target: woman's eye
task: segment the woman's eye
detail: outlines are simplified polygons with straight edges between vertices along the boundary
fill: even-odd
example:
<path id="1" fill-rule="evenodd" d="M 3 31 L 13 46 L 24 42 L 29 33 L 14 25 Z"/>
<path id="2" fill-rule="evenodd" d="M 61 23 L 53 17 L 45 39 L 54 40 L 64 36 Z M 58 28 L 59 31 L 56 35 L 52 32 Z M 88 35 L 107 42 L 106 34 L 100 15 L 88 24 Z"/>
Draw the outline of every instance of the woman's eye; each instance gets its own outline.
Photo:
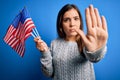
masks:
<path id="1" fill-rule="evenodd" d="M 75 17 L 74 20 L 79 20 L 79 18 L 77 17 Z"/>
<path id="2" fill-rule="evenodd" d="M 62 19 L 64 20 L 62 21 L 66 22 L 70 20 L 69 18 Z"/>

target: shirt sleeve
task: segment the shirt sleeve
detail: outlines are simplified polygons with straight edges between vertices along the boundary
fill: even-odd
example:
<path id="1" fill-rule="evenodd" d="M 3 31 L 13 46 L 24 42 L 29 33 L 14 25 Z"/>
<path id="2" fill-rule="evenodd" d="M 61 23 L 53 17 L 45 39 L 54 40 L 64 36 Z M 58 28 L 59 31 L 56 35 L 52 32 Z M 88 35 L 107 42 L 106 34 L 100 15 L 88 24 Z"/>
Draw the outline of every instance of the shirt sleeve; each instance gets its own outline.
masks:
<path id="1" fill-rule="evenodd" d="M 95 63 L 96 62 L 100 61 L 105 55 L 107 50 L 107 46 L 104 46 L 99 49 L 93 52 L 91 52 L 87 51 L 84 47 L 83 51 L 85 55 L 88 60 Z"/>
<path id="2" fill-rule="evenodd" d="M 51 52 L 52 52 L 50 48 L 48 51 L 42 53 L 42 55 L 40 59 L 40 61 L 42 65 L 42 70 L 45 75 L 49 77 L 52 77 L 53 75 L 53 68 L 52 57 Z M 52 45 L 51 44 L 51 46 L 52 46 Z"/>

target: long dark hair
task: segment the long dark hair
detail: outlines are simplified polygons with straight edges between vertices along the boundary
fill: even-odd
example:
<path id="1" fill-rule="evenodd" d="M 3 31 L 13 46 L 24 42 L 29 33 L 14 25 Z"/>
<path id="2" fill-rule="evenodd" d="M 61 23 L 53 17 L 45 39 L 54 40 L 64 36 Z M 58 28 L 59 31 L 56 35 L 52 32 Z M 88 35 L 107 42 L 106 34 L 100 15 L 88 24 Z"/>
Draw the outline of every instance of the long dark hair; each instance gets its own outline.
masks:
<path id="1" fill-rule="evenodd" d="M 65 37 L 66 39 L 66 35 L 63 29 L 62 20 L 63 22 L 63 17 L 65 13 L 66 12 L 72 9 L 74 9 L 78 12 L 80 19 L 81 23 L 80 21 L 81 25 L 80 23 L 80 29 L 83 30 L 83 22 L 81 14 L 79 10 L 76 5 L 72 4 L 66 4 L 66 5 L 62 7 L 62 8 L 59 12 L 57 18 L 57 26 L 56 24 L 57 28 L 57 32 L 59 37 L 64 39 Z M 76 42 L 77 42 L 79 49 L 80 47 L 80 52 L 83 52 L 83 44 L 81 39 L 80 36 L 77 36 Z"/>

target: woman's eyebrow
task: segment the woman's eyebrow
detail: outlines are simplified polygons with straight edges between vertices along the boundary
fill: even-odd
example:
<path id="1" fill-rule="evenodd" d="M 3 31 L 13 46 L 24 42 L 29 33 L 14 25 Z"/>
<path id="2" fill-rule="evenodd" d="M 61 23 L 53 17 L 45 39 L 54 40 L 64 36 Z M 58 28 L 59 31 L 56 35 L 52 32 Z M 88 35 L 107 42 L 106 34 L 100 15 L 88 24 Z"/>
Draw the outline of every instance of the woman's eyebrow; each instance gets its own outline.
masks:
<path id="1" fill-rule="evenodd" d="M 79 18 L 79 16 L 74 16 L 74 18 Z"/>

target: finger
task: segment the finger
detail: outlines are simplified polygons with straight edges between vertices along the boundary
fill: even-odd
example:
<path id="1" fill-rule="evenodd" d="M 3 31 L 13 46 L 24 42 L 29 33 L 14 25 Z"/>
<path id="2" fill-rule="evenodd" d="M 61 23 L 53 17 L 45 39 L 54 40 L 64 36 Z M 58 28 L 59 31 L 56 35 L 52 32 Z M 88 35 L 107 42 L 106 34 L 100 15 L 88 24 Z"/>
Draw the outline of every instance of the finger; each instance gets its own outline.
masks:
<path id="1" fill-rule="evenodd" d="M 40 38 L 39 37 L 35 37 L 34 40 L 36 43 Z"/>
<path id="2" fill-rule="evenodd" d="M 102 26 L 101 21 L 101 20 L 98 9 L 96 8 L 94 9 L 95 13 L 97 22 L 98 27 L 101 27 Z"/>
<path id="3" fill-rule="evenodd" d="M 90 15 L 89 8 L 86 8 L 85 13 L 86 11 L 86 22 L 88 32 L 92 27 L 92 24 Z"/>
<path id="4" fill-rule="evenodd" d="M 100 17 L 102 18 L 102 27 L 106 32 L 107 30 L 107 24 L 106 20 L 104 16 Z"/>
<path id="5" fill-rule="evenodd" d="M 37 47 L 41 52 L 42 50 L 42 52 L 46 50 L 47 46 L 43 43 L 37 43 Z"/>
<path id="6" fill-rule="evenodd" d="M 45 48 L 41 48 L 40 51 L 41 52 L 45 52 Z"/>
<path id="7" fill-rule="evenodd" d="M 38 40 L 38 38 L 34 38 L 34 41 L 37 42 Z"/>
<path id="8" fill-rule="evenodd" d="M 45 42 L 41 42 L 40 45 L 44 47 L 47 47 L 47 44 Z"/>
<path id="9" fill-rule="evenodd" d="M 84 44 L 88 44 L 88 40 L 83 31 L 81 30 L 75 29 L 75 31 L 79 34 L 82 39 L 84 43 Z"/>
<path id="10" fill-rule="evenodd" d="M 102 26 L 101 21 L 100 15 L 98 9 L 96 8 L 94 9 L 95 13 L 97 22 L 97 26 L 100 27 Z"/>
<path id="11" fill-rule="evenodd" d="M 43 40 L 39 39 L 37 42 L 39 43 L 43 43 Z"/>
<path id="12" fill-rule="evenodd" d="M 95 16 L 95 14 L 93 5 L 90 5 L 89 8 L 91 16 L 92 26 L 93 27 L 97 26 L 96 14 Z"/>
<path id="13" fill-rule="evenodd" d="M 47 47 L 47 45 L 43 40 L 39 40 L 38 42 L 41 47 Z"/>
<path id="14" fill-rule="evenodd" d="M 43 52 L 48 50 L 48 48 L 46 44 L 42 43 L 40 47 L 40 51 L 42 51 Z"/>

